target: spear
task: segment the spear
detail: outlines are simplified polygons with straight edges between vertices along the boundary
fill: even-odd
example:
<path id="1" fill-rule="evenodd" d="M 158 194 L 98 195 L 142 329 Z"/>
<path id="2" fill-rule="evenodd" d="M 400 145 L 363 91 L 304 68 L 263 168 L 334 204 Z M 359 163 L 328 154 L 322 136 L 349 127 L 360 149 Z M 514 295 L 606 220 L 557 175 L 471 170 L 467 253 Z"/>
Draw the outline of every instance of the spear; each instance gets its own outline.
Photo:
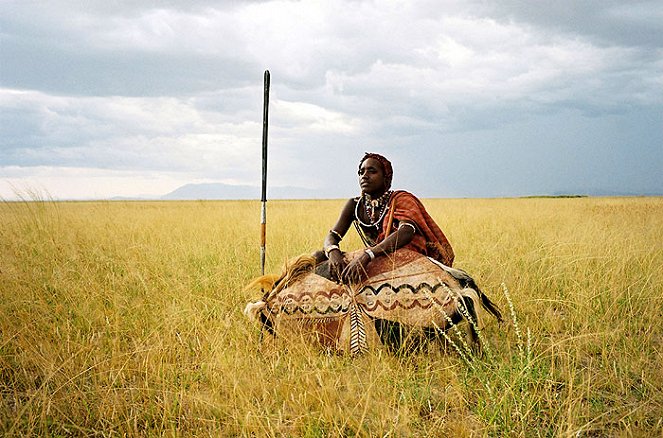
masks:
<path id="1" fill-rule="evenodd" d="M 264 75 L 264 90 L 263 113 L 262 149 L 262 184 L 261 207 L 261 275 L 265 275 L 266 234 L 266 213 L 267 191 L 267 155 L 268 133 L 268 120 L 269 98 L 270 74 L 268 70 L 265 70 Z"/>

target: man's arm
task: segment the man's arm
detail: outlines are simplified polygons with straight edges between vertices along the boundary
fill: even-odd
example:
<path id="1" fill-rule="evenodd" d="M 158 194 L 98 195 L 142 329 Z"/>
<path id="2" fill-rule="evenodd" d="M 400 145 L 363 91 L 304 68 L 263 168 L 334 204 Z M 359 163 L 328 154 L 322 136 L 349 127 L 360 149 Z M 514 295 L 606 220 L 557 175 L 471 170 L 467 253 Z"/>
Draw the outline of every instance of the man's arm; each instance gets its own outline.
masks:
<path id="1" fill-rule="evenodd" d="M 375 256 L 384 255 L 392 253 L 398 249 L 403 247 L 410 243 L 415 235 L 416 229 L 415 225 L 409 222 L 402 221 L 399 225 L 397 231 L 389 235 L 381 242 L 369 249 L 373 252 Z"/>
<path id="2" fill-rule="evenodd" d="M 343 208 L 336 223 L 326 236 L 323 245 L 325 249 L 333 245 L 337 245 L 345 235 L 352 223 L 353 219 L 355 203 L 356 203 L 354 199 L 349 199 Z"/>
<path id="3" fill-rule="evenodd" d="M 377 257 L 392 253 L 398 249 L 410 243 L 415 235 L 416 229 L 414 225 L 408 222 L 401 222 L 397 231 L 388 236 L 381 242 L 371 248 L 367 248 L 362 255 L 352 260 L 344 269 L 341 276 L 344 282 L 349 283 L 359 283 L 366 274 L 366 268 L 370 262 Z"/>
<path id="4" fill-rule="evenodd" d="M 339 245 L 340 241 L 344 237 L 352 223 L 356 201 L 351 198 L 346 203 L 336 223 L 326 236 L 323 245 L 323 249 L 328 260 L 331 274 L 333 278 L 340 280 L 343 272 L 346 266 Z"/>

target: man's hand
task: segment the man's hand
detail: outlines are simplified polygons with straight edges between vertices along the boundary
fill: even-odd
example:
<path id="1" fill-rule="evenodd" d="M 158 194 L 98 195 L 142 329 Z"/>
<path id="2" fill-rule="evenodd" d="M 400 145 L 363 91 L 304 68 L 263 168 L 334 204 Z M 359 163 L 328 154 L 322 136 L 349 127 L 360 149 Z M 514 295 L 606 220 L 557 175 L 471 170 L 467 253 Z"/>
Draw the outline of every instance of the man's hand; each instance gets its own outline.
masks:
<path id="1" fill-rule="evenodd" d="M 356 284 L 360 283 L 363 279 L 367 277 L 367 273 L 366 268 L 371 260 L 368 254 L 362 253 L 363 254 L 353 259 L 344 269 L 341 274 L 341 278 L 343 283 L 350 284 Z"/>
<path id="2" fill-rule="evenodd" d="M 346 267 L 346 264 L 342 252 L 338 250 L 334 250 L 330 252 L 328 257 L 331 277 L 337 281 L 341 281 L 342 277 L 342 273 Z"/>

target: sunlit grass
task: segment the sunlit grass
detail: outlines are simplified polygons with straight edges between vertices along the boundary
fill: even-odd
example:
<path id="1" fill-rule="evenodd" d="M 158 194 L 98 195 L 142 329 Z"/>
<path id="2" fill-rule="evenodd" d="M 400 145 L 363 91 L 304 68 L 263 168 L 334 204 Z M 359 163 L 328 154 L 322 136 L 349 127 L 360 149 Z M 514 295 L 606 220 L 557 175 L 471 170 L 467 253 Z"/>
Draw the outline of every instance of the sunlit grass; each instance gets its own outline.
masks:
<path id="1" fill-rule="evenodd" d="M 246 201 L 206 202 L 110 202 L 58 203 L 40 197 L 38 201 L 0 203 L 0 435 L 137 435 L 464 436 L 474 434 L 500 436 L 660 436 L 663 431 L 663 267 L 663 198 L 504 199 L 500 200 L 424 200 L 447 234 L 457 254 L 456 266 L 468 271 L 491 298 L 499 304 L 509 322 L 499 326 L 487 316 L 481 334 L 489 350 L 467 362 L 449 345 L 434 345 L 426 352 L 399 358 L 378 349 L 358 358 L 328 355 L 298 347 L 286 352 L 260 346 L 260 333 L 241 313 L 247 301 L 257 298 L 242 287 L 259 274 L 259 203 Z M 285 260 L 317 248 L 344 203 L 340 200 L 322 201 L 269 201 L 267 272 L 278 272 Z M 344 249 L 360 247 L 360 241 L 353 231 L 341 244 Z"/>

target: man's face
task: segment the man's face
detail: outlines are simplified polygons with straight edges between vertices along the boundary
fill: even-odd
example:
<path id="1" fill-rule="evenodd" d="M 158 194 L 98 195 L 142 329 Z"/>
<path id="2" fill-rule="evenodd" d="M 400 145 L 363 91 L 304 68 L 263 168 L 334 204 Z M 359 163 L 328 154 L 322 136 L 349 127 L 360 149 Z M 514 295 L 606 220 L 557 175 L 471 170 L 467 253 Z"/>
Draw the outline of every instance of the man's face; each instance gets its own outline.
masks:
<path id="1" fill-rule="evenodd" d="M 384 171 L 380 162 L 373 158 L 368 158 L 361 163 L 358 174 L 359 176 L 359 182 L 362 192 L 366 193 L 372 196 L 375 195 L 380 195 L 386 191 L 386 187 Z"/>

